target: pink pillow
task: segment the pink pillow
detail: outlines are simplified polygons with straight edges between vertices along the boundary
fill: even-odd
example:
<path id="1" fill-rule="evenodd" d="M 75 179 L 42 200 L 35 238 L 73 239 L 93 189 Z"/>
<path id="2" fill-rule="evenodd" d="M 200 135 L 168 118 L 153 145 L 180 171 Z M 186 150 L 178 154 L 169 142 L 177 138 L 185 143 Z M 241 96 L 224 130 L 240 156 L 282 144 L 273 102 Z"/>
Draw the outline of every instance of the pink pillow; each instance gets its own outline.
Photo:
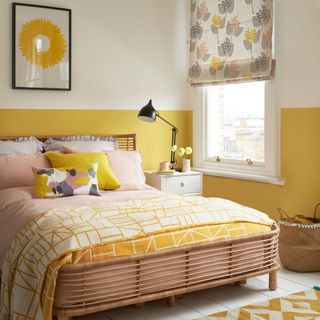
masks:
<path id="1" fill-rule="evenodd" d="M 111 169 L 120 182 L 121 186 L 119 190 L 140 190 L 146 188 L 146 181 L 144 173 L 142 167 L 142 162 L 141 153 L 138 151 L 124 151 L 116 150 L 114 151 L 108 151 L 106 152 L 108 156 Z M 81 153 L 81 151 L 75 148 L 64 146 L 64 153 Z"/>
<path id="2" fill-rule="evenodd" d="M 142 167 L 142 162 L 141 153 L 138 151 L 120 151 L 118 150 L 114 151 L 107 151 L 110 165 L 114 173 L 120 182 L 121 186 L 120 190 L 140 189 L 141 185 L 145 185 L 146 179 Z"/>
<path id="3" fill-rule="evenodd" d="M 0 190 L 15 187 L 34 186 L 36 185 L 32 167 L 45 168 L 51 166 L 44 154 L 38 153 L 40 154 L 20 155 L 16 155 L 12 154 L 8 155 L 0 155 Z"/>

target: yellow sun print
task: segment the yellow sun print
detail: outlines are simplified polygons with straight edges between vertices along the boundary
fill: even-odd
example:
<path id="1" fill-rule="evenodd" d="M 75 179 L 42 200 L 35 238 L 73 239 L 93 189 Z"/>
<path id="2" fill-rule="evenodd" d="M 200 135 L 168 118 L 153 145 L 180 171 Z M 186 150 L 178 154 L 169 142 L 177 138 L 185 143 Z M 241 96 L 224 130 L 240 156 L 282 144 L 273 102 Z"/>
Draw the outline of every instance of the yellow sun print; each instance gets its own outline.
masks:
<path id="1" fill-rule="evenodd" d="M 23 25 L 19 34 L 19 49 L 28 62 L 44 69 L 51 67 L 61 62 L 67 50 L 67 44 L 60 28 L 49 20 L 38 18 L 40 19 L 34 19 L 27 22 Z"/>

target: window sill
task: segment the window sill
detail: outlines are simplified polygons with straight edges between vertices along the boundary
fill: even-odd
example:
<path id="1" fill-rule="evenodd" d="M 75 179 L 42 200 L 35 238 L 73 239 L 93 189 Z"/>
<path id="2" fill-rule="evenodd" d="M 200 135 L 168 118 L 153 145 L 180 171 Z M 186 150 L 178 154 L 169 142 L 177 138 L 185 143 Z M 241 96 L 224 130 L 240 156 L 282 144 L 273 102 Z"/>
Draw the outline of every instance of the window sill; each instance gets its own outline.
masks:
<path id="1" fill-rule="evenodd" d="M 205 175 L 212 176 L 228 178 L 235 179 L 251 181 L 262 183 L 266 183 L 271 184 L 282 186 L 285 185 L 285 179 L 281 178 L 277 178 L 265 176 L 251 174 L 241 173 L 232 172 L 216 170 L 201 168 L 196 167 L 191 169 L 194 171 L 197 171 L 201 172 Z"/>

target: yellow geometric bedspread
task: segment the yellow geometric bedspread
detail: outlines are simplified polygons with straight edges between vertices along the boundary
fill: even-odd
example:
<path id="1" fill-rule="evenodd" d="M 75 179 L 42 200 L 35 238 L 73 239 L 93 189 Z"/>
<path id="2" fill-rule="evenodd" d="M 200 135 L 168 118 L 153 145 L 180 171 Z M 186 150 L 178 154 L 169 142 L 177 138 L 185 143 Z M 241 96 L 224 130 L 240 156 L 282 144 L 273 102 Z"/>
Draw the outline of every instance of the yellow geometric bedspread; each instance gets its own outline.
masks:
<path id="1" fill-rule="evenodd" d="M 32 220 L 24 226 L 16 236 L 7 253 L 3 264 L 1 290 L 0 313 L 2 319 L 52 319 L 52 310 L 56 281 L 59 268 L 65 264 L 87 261 L 93 261 L 120 256 L 151 252 L 192 244 L 236 237 L 269 231 L 274 222 L 266 215 L 260 212 L 223 199 L 175 195 L 169 195 L 161 197 L 108 203 L 60 210 L 55 208 Z"/>

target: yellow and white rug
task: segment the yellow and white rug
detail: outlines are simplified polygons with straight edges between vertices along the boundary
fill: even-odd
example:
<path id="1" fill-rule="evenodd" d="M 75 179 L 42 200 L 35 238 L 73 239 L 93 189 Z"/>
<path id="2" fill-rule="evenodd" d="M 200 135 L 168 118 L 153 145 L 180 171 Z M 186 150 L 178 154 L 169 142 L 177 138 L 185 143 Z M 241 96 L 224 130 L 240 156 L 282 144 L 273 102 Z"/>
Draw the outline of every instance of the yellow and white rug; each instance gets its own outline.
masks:
<path id="1" fill-rule="evenodd" d="M 310 290 L 305 291 L 278 298 L 276 298 L 260 303 L 249 305 L 239 308 L 213 314 L 197 320 L 221 320 L 225 319 L 232 320 L 320 320 L 320 291 L 310 289 Z"/>

